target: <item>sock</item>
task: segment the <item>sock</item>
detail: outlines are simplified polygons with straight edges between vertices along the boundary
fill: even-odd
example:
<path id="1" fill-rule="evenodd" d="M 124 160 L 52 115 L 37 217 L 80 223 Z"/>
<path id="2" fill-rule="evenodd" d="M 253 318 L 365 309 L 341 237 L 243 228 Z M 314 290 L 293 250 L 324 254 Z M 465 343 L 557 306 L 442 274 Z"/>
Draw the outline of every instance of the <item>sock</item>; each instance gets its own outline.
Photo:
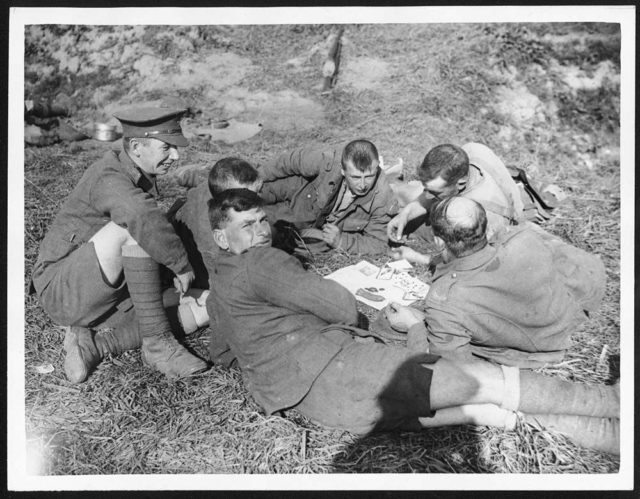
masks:
<path id="1" fill-rule="evenodd" d="M 144 249 L 137 245 L 127 245 L 122 247 L 122 261 L 125 277 L 130 295 L 135 308 L 141 336 L 145 337 L 168 334 L 173 336 L 163 305 L 161 289 L 161 283 L 158 263 L 153 260 Z"/>

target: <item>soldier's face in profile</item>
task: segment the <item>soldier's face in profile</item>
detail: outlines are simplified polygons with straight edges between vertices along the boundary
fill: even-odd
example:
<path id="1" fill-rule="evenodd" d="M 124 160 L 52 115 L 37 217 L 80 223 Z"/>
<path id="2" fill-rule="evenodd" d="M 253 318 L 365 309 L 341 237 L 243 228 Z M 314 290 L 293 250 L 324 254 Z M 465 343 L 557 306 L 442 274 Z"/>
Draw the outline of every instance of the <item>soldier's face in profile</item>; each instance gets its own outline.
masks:
<path id="1" fill-rule="evenodd" d="M 458 194 L 460 190 L 458 183 L 449 184 L 440 176 L 432 180 L 423 183 L 425 190 L 434 198 L 438 200 L 446 199 L 447 198 Z"/>
<path id="2" fill-rule="evenodd" d="M 138 166 L 146 172 L 152 175 L 162 175 L 166 174 L 173 163 L 179 159 L 179 154 L 176 146 L 171 145 L 157 139 L 150 138 L 137 141 L 136 151 L 139 162 Z"/>

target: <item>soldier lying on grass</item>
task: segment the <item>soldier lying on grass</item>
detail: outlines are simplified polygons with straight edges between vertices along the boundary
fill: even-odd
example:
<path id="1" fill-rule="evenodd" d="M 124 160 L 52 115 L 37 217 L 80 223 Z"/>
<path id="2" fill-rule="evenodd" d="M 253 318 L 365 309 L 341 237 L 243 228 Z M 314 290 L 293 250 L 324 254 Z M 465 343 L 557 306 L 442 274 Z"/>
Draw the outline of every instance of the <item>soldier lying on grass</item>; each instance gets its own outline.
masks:
<path id="1" fill-rule="evenodd" d="M 67 378 L 73 383 L 82 382 L 106 354 L 142 347 L 142 359 L 146 364 L 170 377 L 188 376 L 208 369 L 207 363 L 190 353 L 175 339 L 164 309 L 159 267 L 161 263 L 175 273 L 175 287 L 181 294 L 188 291 L 194 276 L 183 245 L 151 195 L 158 175 L 164 175 L 179 157 L 177 147 L 187 145 L 179 121 L 186 109 L 138 108 L 116 114 L 123 127 L 123 150 L 110 152 L 88 168 L 52 223 L 42 243 L 32 276 L 33 287 L 43 308 L 56 323 L 66 326 L 64 345 L 66 356 L 64 365 Z M 116 326 L 114 331 L 93 331 L 102 326 Z"/>
<path id="2" fill-rule="evenodd" d="M 522 367 L 539 367 L 561 361 L 571 344 L 571 335 L 577 326 L 587 318 L 589 312 L 598 308 L 604 295 L 606 278 L 604 266 L 600 258 L 551 237 L 546 238 L 528 226 L 514 226 L 503 232 L 494 244 L 488 244 L 486 212 L 482 205 L 468 198 L 453 196 L 431 207 L 430 222 L 436 243 L 442 252 L 443 263 L 437 265 L 431 286 L 424 302 L 424 312 L 397 304 L 392 304 L 383 310 L 393 329 L 405 331 L 413 327 L 413 336 L 423 339 L 422 350 L 448 357 L 471 358 L 472 354 L 504 364 Z M 416 261 L 410 249 L 403 253 L 409 261 Z"/>
<path id="3" fill-rule="evenodd" d="M 482 360 L 454 361 L 431 354 L 383 344 L 358 341 L 358 336 L 370 334 L 356 327 L 358 316 L 354 297 L 338 283 L 305 271 L 297 259 L 271 246 L 270 227 L 262 207 L 263 199 L 247 189 L 233 189 L 222 193 L 210 202 L 209 213 L 215 243 L 223 250 L 215 263 L 216 274 L 208 300 L 212 301 L 218 325 L 238 360 L 246 387 L 268 415 L 294 408 L 323 425 L 363 434 L 379 430 L 417 430 L 425 427 L 468 423 L 514 428 L 517 410 L 543 421 L 550 420 L 568 425 L 579 438 L 587 437 L 592 445 L 615 452 L 619 443 L 619 386 L 589 385 L 569 382 L 512 367 L 498 366 Z"/>
<path id="4" fill-rule="evenodd" d="M 368 254 L 384 253 L 387 249 L 386 227 L 396 210 L 393 193 L 386 177 L 379 166 L 379 154 L 374 144 L 367 140 L 354 140 L 343 147 L 325 151 L 308 149 L 299 149 L 281 155 L 260 167 L 264 182 L 261 194 L 267 204 L 265 208 L 273 224 L 277 226 L 279 219 L 293 224 L 311 251 L 326 251 L 332 249 L 340 249 L 351 253 Z"/>

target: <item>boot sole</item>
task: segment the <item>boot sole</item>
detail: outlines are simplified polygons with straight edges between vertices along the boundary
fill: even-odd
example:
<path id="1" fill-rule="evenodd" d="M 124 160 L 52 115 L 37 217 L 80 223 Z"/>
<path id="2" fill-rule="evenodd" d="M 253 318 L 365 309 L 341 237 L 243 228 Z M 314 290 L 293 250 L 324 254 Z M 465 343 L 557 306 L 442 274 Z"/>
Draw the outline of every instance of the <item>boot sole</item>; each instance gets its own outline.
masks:
<path id="1" fill-rule="evenodd" d="M 70 383 L 77 384 L 84 382 L 88 376 L 88 370 L 83 368 L 79 374 L 72 366 L 84 365 L 84 360 L 80 352 L 80 348 L 77 343 L 77 334 L 70 331 L 65 335 L 64 348 L 66 354 L 64 362 L 65 375 Z M 73 334 L 73 338 L 69 337 Z"/>
<path id="2" fill-rule="evenodd" d="M 157 363 L 153 363 L 148 361 L 144 351 L 141 352 L 141 357 L 143 365 L 149 368 L 157 371 L 163 374 L 170 379 L 176 379 L 188 377 L 199 374 L 208 370 L 209 368 L 208 364 L 202 361 L 204 365 L 200 367 L 196 367 L 187 372 L 182 373 L 178 373 L 168 372 L 160 368 Z"/>

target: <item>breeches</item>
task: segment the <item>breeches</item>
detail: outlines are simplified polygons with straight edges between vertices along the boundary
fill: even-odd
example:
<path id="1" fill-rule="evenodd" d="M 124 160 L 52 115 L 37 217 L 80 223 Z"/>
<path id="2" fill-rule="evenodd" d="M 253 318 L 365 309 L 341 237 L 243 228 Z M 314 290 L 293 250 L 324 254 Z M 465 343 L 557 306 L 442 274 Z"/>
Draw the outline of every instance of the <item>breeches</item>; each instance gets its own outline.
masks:
<path id="1" fill-rule="evenodd" d="M 37 279 L 36 289 L 40 303 L 43 308 L 57 324 L 68 326 L 77 326 L 92 327 L 105 322 L 129 296 L 124 279 L 116 286 L 109 285 L 101 270 L 93 242 L 86 242 L 63 259 L 47 266 Z"/>
<path id="2" fill-rule="evenodd" d="M 435 363 L 439 356 L 423 353 L 417 354 L 402 348 L 375 343 L 360 343 L 354 341 L 346 346 L 328 365 L 315 381 L 307 395 L 295 408 L 310 418 L 325 426 L 342 429 L 361 434 L 382 430 L 405 429 L 420 429 L 418 418 L 433 416 L 429 396 L 432 372 L 426 365 Z"/>

